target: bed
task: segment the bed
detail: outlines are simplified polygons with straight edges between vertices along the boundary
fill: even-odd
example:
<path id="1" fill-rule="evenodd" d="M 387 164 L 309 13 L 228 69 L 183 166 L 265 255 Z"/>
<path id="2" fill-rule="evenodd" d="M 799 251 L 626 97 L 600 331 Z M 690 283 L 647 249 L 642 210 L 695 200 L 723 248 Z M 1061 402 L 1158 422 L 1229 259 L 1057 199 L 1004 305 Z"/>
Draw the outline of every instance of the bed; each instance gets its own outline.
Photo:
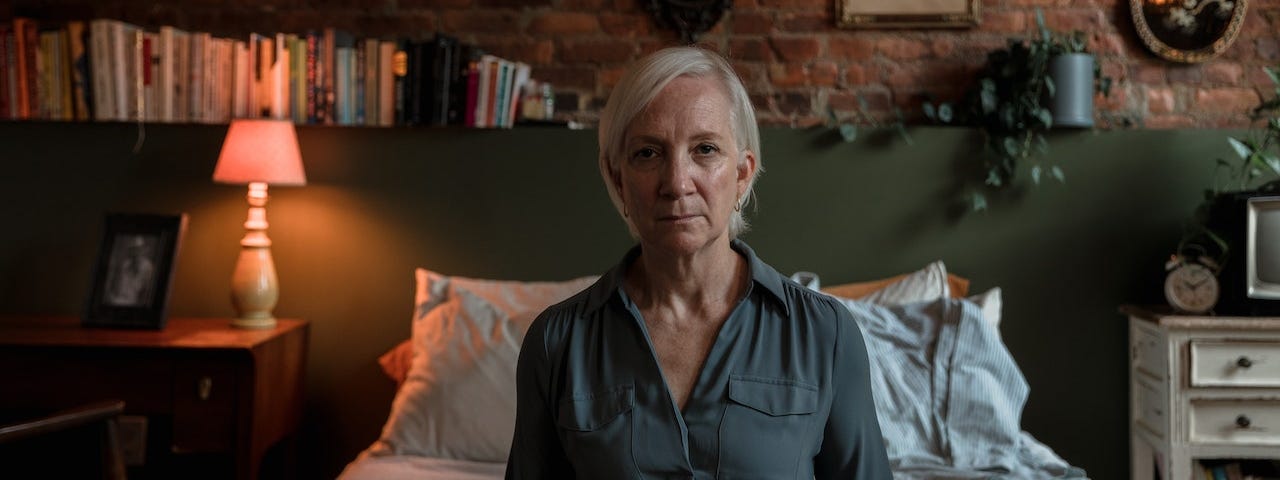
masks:
<path id="1" fill-rule="evenodd" d="M 968 280 L 948 273 L 940 260 L 915 271 L 891 278 L 822 288 L 816 275 L 801 271 L 792 279 L 836 297 L 850 309 L 863 332 L 871 364 L 871 379 L 877 412 L 895 479 L 1087 478 L 1085 471 L 1069 464 L 1019 426 L 1029 387 L 1000 338 L 1002 291 L 998 288 L 969 296 Z M 523 333 L 541 310 L 589 286 L 596 278 L 586 277 L 565 281 L 524 282 L 453 277 L 417 268 L 411 337 L 378 359 L 387 375 L 400 385 L 379 439 L 346 466 L 339 479 L 422 479 L 491 480 L 503 477 L 515 412 L 515 364 Z"/>

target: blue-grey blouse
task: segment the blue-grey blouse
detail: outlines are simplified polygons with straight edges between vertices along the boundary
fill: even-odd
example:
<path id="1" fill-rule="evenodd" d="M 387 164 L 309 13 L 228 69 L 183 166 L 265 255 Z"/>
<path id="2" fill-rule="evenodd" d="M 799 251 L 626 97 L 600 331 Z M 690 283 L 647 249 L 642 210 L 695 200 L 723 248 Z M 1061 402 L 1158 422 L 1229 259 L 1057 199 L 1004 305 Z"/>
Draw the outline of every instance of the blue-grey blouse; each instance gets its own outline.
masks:
<path id="1" fill-rule="evenodd" d="M 747 292 L 721 327 L 682 412 L 668 390 L 641 314 L 622 288 L 627 269 L 641 253 L 637 246 L 593 286 L 540 314 L 527 333 L 518 359 L 516 426 L 506 472 L 506 479 L 886 479 L 892 478 L 870 391 L 868 359 L 860 331 L 847 309 L 834 300 L 793 283 L 760 260 L 744 242 L 734 241 L 731 247 L 748 260 L 751 278 Z"/>

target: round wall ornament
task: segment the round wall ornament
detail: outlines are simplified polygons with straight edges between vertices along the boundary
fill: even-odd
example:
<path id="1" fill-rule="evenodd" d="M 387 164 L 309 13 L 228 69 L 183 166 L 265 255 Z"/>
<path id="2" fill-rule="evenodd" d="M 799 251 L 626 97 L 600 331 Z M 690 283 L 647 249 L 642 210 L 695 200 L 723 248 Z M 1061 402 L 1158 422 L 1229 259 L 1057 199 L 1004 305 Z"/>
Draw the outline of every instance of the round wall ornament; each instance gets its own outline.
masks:
<path id="1" fill-rule="evenodd" d="M 677 30 L 683 42 L 687 44 L 695 43 L 699 35 L 708 31 L 716 25 L 726 11 L 731 8 L 732 0 L 646 0 L 645 7 L 661 27 Z"/>
<path id="2" fill-rule="evenodd" d="M 1245 17 L 1248 0 L 1130 0 L 1131 12 L 1136 30 L 1146 47 L 1160 57 L 1177 62 L 1196 63 L 1215 57 L 1231 45 L 1239 33 Z"/>

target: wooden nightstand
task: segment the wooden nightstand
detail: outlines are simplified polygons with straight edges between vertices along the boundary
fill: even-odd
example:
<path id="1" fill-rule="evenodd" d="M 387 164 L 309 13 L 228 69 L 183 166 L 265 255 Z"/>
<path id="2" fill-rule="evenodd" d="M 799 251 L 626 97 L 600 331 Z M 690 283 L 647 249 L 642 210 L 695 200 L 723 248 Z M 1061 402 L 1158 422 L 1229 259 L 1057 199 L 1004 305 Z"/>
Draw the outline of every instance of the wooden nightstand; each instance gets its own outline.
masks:
<path id="1" fill-rule="evenodd" d="M 47 411 L 109 397 L 126 401 L 125 414 L 147 417 L 146 463 L 140 471 L 154 478 L 190 478 L 197 472 L 218 478 L 256 479 L 265 451 L 295 433 L 303 408 L 303 385 L 309 329 L 306 321 L 282 319 L 274 329 L 248 330 L 231 328 L 229 319 L 170 319 L 165 330 L 123 330 L 82 328 L 77 318 L 57 317 L 0 317 L 0 382 L 6 393 L 0 396 L 0 411 Z"/>
<path id="2" fill-rule="evenodd" d="M 1157 313 L 1134 307 L 1121 307 L 1129 317 L 1131 470 L 1133 479 L 1190 479 L 1202 476 L 1200 461 L 1258 459 L 1280 460 L 1280 318 L 1192 316 Z"/>

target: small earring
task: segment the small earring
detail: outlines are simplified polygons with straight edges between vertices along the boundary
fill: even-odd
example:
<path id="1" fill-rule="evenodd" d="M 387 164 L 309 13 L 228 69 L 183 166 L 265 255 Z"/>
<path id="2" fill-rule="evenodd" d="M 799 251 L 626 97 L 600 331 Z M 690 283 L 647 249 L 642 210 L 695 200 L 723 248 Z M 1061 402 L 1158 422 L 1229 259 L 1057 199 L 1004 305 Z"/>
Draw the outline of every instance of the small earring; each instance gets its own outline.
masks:
<path id="1" fill-rule="evenodd" d="M 737 212 L 739 212 L 741 211 L 742 203 L 740 200 L 735 203 L 735 208 L 733 209 Z"/>

